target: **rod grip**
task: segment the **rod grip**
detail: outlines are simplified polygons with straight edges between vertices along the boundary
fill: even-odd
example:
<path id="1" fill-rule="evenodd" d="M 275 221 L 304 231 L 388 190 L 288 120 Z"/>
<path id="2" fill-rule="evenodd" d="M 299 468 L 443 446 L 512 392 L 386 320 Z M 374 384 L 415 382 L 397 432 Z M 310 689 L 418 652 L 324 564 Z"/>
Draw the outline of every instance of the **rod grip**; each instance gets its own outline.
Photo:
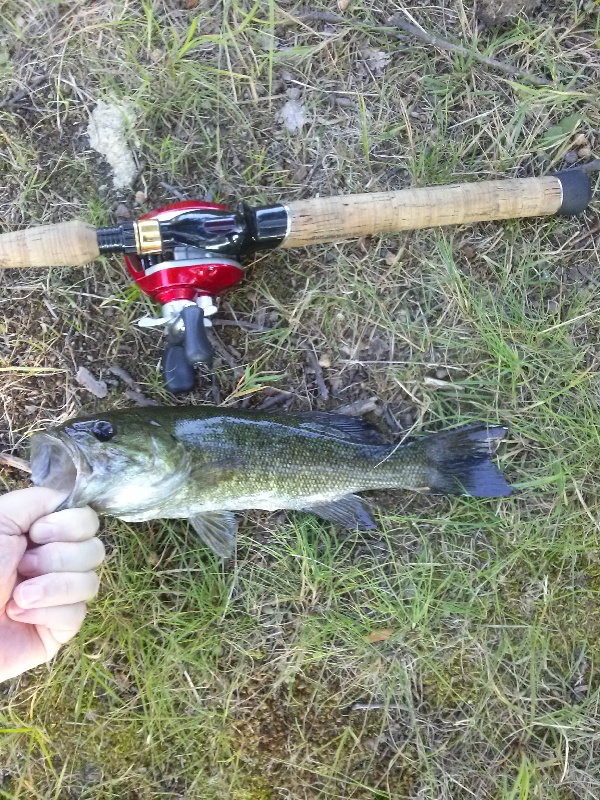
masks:
<path id="1" fill-rule="evenodd" d="M 99 257 L 99 251 L 95 227 L 82 221 L 74 220 L 67 222 L 30 228 L 0 235 L 0 268 L 19 268 L 69 266 L 81 266 Z"/>
<path id="2" fill-rule="evenodd" d="M 559 212 L 578 213 L 586 207 L 590 198 L 591 190 L 588 178 L 582 171 L 574 170 L 551 176 L 536 178 L 508 179 L 376 193 L 328 197 L 290 202 L 287 206 L 289 221 L 288 233 L 281 246 L 286 248 L 341 240 L 367 235 L 466 223 L 550 215 Z"/>

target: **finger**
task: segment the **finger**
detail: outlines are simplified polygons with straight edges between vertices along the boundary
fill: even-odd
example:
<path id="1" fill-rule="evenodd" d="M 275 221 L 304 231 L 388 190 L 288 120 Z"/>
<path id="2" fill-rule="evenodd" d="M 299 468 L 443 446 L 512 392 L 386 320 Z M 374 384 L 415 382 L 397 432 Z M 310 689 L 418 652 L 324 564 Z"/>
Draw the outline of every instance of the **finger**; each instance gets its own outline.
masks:
<path id="1" fill-rule="evenodd" d="M 5 605 L 11 595 L 17 575 L 16 570 L 26 546 L 25 534 L 35 520 L 54 511 L 64 499 L 64 494 L 46 488 L 34 487 L 11 492 L 0 496 L 0 613 L 2 613 Z"/>
<path id="2" fill-rule="evenodd" d="M 4 607 L 11 595 L 14 587 L 17 576 L 17 569 L 27 546 L 27 541 L 25 536 L 0 536 L 0 616 L 3 612 Z"/>
<path id="3" fill-rule="evenodd" d="M 96 569 L 104 561 L 105 551 L 104 546 L 98 537 L 86 541 L 74 543 L 70 542 L 58 542 L 42 545 L 25 553 L 18 566 L 18 572 L 25 577 L 33 577 L 45 575 L 51 573 L 79 572 L 81 573 Z"/>
<path id="4" fill-rule="evenodd" d="M 94 597 L 98 590 L 99 582 L 97 575 L 93 572 L 80 573 L 74 572 L 48 574 L 25 581 L 16 587 L 13 594 L 16 604 L 22 608 L 40 608 L 46 606 L 68 605 L 87 601 Z"/>
<path id="5" fill-rule="evenodd" d="M 52 628 L 48 628 L 49 631 L 54 639 L 61 644 L 64 644 L 72 639 L 78 632 L 81 626 L 80 624 L 77 628 L 70 630 L 57 630 Z M 38 632 L 44 629 L 42 628 L 38 628 Z"/>
<path id="6" fill-rule="evenodd" d="M 46 651 L 47 655 L 46 660 L 50 660 L 59 651 L 61 646 L 71 639 L 78 632 L 65 632 L 59 631 L 55 632 L 44 626 L 36 626 L 35 629 Z"/>
<path id="7" fill-rule="evenodd" d="M 15 491 L 0 496 L 0 535 L 11 535 L 15 536 L 27 533 L 34 521 L 55 511 L 65 498 L 65 494 L 50 489 L 39 487 L 33 487 Z"/>
<path id="8" fill-rule="evenodd" d="M 22 609 L 12 599 L 7 606 L 6 613 L 14 621 L 37 625 L 43 625 L 51 629 L 56 639 L 56 631 L 70 632 L 72 636 L 81 628 L 86 612 L 86 606 L 84 602 L 68 605 L 48 607 L 33 609 Z"/>
<path id="9" fill-rule="evenodd" d="M 35 521 L 30 528 L 29 535 L 32 541 L 38 544 L 43 544 L 51 542 L 80 542 L 91 538 L 97 533 L 99 526 L 99 520 L 97 514 L 89 507 L 68 509 L 49 514 Z"/>

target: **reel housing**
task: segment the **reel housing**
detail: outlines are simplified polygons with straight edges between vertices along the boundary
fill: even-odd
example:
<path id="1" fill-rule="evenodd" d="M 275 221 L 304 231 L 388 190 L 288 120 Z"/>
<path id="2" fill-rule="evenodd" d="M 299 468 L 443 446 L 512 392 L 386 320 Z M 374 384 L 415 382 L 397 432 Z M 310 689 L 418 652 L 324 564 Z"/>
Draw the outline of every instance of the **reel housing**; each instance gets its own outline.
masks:
<path id="1" fill-rule="evenodd" d="M 160 318 L 145 317 L 138 322 L 142 328 L 164 326 L 167 342 L 162 365 L 164 379 L 168 390 L 175 394 L 191 391 L 195 383 L 195 366 L 212 363 L 213 351 L 205 329 L 212 326 L 210 318 L 217 311 L 215 299 L 218 294 L 238 284 L 244 276 L 244 269 L 235 256 L 212 251 L 200 246 L 174 241 L 167 251 L 140 253 L 124 253 L 126 266 L 133 280 L 147 296 L 162 306 L 162 314 Z M 228 216 L 232 213 L 225 206 L 208 202 L 191 200 L 178 202 L 149 212 L 140 217 L 138 225 L 143 229 L 144 220 L 153 221 L 149 226 L 168 222 L 186 212 L 195 212 L 210 219 Z"/>

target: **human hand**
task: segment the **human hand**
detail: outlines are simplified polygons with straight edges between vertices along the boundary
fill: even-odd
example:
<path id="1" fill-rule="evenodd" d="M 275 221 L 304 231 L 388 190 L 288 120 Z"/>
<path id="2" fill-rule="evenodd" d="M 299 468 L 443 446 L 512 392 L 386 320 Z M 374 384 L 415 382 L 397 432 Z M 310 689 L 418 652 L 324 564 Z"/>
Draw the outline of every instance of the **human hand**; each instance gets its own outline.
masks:
<path id="1" fill-rule="evenodd" d="M 94 571 L 104 559 L 104 547 L 96 535 L 99 523 L 96 513 L 89 507 L 54 512 L 65 496 L 51 489 L 36 487 L 16 491 L 0 496 L 0 681 L 8 679 L 51 659 L 63 644 L 69 640 L 79 631 L 86 612 L 86 602 L 97 593 L 98 579 Z M 38 546 L 27 550 L 28 541 Z"/>

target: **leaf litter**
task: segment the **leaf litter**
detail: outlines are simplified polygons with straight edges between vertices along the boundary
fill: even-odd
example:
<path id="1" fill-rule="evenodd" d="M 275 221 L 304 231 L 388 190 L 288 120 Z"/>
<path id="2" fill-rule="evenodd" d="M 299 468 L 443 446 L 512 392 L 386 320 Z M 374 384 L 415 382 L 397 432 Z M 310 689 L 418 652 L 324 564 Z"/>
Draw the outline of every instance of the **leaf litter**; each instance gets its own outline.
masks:
<path id="1" fill-rule="evenodd" d="M 291 134 L 299 133 L 307 122 L 305 105 L 300 98 L 300 91 L 295 88 L 290 88 L 287 93 L 289 98 L 277 115 L 277 121 L 281 123 Z"/>

